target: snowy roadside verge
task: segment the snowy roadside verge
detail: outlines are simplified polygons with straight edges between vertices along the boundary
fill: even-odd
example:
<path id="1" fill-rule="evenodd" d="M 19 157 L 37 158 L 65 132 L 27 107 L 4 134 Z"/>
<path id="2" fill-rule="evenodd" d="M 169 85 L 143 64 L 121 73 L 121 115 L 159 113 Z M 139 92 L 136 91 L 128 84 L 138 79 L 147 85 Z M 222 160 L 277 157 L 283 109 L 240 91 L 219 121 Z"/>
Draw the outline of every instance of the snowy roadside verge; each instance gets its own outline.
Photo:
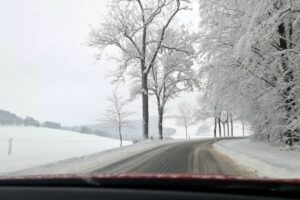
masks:
<path id="1" fill-rule="evenodd" d="M 156 140 L 151 140 L 142 142 L 135 144 L 123 147 L 124 148 L 119 148 L 108 150 L 93 154 L 79 157 L 76 157 L 69 159 L 44 165 L 42 165 L 23 170 L 15 171 L 16 172 L 6 173 L 0 174 L 2 176 L 8 176 L 41 175 L 47 175 L 70 174 L 84 174 L 91 173 L 99 169 L 107 166 L 127 157 L 134 156 L 145 151 L 151 150 L 151 149 L 159 147 L 163 145 L 170 144 L 182 141 L 183 140 L 162 140 L 164 141 Z"/>
<path id="2" fill-rule="evenodd" d="M 244 168 L 249 171 L 254 172 L 258 177 L 281 178 L 288 178 L 292 179 L 296 178 L 300 178 L 300 152 L 288 151 L 283 151 L 278 147 L 274 147 L 268 144 L 259 142 L 255 142 L 251 141 L 248 138 L 246 139 L 222 140 L 213 144 L 213 148 L 221 154 L 228 157 L 232 160 L 238 165 Z"/>

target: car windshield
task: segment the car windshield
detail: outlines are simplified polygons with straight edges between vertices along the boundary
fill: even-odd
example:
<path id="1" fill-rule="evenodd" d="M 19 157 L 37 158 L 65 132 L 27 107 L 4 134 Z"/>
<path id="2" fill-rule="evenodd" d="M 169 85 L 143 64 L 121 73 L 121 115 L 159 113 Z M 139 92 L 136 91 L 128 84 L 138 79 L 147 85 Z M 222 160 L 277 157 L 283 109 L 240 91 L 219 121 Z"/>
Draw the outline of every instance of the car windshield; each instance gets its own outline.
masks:
<path id="1" fill-rule="evenodd" d="M 282 179 L 300 179 L 300 0 L 109 0 L 105 1 L 93 0 L 0 0 L 0 159 L 0 177 L 11 177 L 41 175 L 59 175 L 148 174 L 190 174 L 215 177 L 226 176 L 253 179 L 261 178 Z"/>

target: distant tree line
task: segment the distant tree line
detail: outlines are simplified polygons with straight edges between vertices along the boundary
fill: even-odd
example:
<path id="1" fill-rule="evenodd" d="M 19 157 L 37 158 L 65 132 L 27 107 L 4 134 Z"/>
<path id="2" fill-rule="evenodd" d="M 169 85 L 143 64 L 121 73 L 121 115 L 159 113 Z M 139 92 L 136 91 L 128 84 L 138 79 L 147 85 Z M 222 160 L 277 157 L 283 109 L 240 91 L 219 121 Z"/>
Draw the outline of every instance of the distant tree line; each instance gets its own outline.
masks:
<path id="1" fill-rule="evenodd" d="M 0 125 L 20 125 L 24 124 L 24 120 L 16 115 L 7 111 L 1 110 L 0 111 Z"/>
<path id="2" fill-rule="evenodd" d="M 2 110 L 0 110 L 0 125 L 9 125 L 22 126 L 20 125 L 27 126 L 44 127 L 57 129 L 61 129 L 62 127 L 60 123 L 48 121 L 42 123 L 32 117 L 26 116 L 24 119 L 20 117 L 15 114 L 8 111 Z"/>
<path id="3" fill-rule="evenodd" d="M 42 126 L 44 127 L 56 129 L 61 129 L 62 128 L 61 124 L 56 122 L 47 121 L 43 123 Z"/>

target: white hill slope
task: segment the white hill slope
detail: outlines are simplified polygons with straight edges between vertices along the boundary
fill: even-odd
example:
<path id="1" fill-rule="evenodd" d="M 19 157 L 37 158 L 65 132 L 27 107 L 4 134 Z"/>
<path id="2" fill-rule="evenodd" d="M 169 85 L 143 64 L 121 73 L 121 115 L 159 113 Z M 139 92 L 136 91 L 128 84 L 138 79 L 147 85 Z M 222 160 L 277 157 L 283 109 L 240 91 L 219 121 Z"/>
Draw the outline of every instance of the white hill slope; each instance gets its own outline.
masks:
<path id="1" fill-rule="evenodd" d="M 25 169 L 31 167 L 45 164 L 74 157 L 86 155 L 114 148 L 118 148 L 120 144 L 118 140 L 92 135 L 80 134 L 75 132 L 55 129 L 32 127 L 26 127 L 22 126 L 18 127 L 10 126 L 0 126 L 0 173 Z M 9 143 L 9 138 L 12 138 L 12 150 L 11 155 L 8 155 Z M 124 141 L 124 145 L 129 145 L 131 142 Z"/>

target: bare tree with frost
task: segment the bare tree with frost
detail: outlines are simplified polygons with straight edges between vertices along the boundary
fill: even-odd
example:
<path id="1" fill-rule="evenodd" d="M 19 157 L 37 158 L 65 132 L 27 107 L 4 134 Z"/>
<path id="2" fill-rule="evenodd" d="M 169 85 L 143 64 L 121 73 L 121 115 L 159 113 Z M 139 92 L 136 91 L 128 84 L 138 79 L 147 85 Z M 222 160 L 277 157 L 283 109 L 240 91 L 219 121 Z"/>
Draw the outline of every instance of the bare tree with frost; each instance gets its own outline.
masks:
<path id="1" fill-rule="evenodd" d="M 176 123 L 177 125 L 185 128 L 185 133 L 187 139 L 188 137 L 188 127 L 196 123 L 197 121 L 196 122 L 195 108 L 190 104 L 184 101 L 178 105 L 178 115 L 177 113 L 175 120 L 176 118 Z"/>
<path id="2" fill-rule="evenodd" d="M 106 17 L 100 28 L 91 30 L 90 35 L 89 45 L 98 49 L 101 55 L 102 51 L 108 46 L 114 46 L 120 50 L 120 56 L 115 57 L 120 64 L 116 74 L 117 77 L 122 77 L 129 68 L 137 68 L 141 77 L 142 108 L 143 110 L 143 135 L 144 139 L 148 139 L 148 124 L 149 120 L 148 103 L 148 75 L 156 62 L 159 51 L 165 48 L 170 49 L 177 50 L 177 47 L 173 45 L 169 46 L 165 44 L 166 36 L 166 32 L 177 14 L 182 10 L 187 10 L 190 3 L 189 0 L 113 0 L 110 6 L 110 12 Z"/>
<path id="3" fill-rule="evenodd" d="M 197 74 L 193 68 L 193 60 L 195 53 L 194 49 L 192 45 L 192 38 L 188 32 L 183 26 L 181 29 L 177 29 L 171 28 L 166 32 L 166 37 L 165 44 L 171 47 L 171 44 L 177 48 L 176 50 L 172 49 L 164 48 L 159 52 L 157 59 L 149 74 L 148 81 L 149 94 L 155 96 L 156 101 L 157 105 L 158 117 L 158 122 L 159 138 L 162 139 L 163 137 L 163 118 L 166 111 L 166 107 L 168 102 L 182 93 L 182 92 L 193 91 L 195 87 L 198 87 L 199 85 Z M 135 77 L 139 79 L 137 80 L 133 79 L 134 84 L 134 85 L 139 84 L 140 77 L 136 77 L 136 72 L 133 73 L 133 78 Z M 140 90 L 136 90 L 131 92 L 132 96 L 138 95 L 139 91 Z"/>
<path id="4" fill-rule="evenodd" d="M 122 134 L 122 129 L 127 126 L 128 126 L 128 119 L 133 113 L 126 110 L 126 105 L 127 107 L 128 102 L 125 98 L 116 91 L 118 90 L 114 90 L 113 94 L 108 99 L 110 103 L 109 107 L 106 111 L 104 121 L 105 121 L 117 129 L 118 131 L 120 142 L 120 147 L 122 147 L 122 141 L 123 143 Z"/>

